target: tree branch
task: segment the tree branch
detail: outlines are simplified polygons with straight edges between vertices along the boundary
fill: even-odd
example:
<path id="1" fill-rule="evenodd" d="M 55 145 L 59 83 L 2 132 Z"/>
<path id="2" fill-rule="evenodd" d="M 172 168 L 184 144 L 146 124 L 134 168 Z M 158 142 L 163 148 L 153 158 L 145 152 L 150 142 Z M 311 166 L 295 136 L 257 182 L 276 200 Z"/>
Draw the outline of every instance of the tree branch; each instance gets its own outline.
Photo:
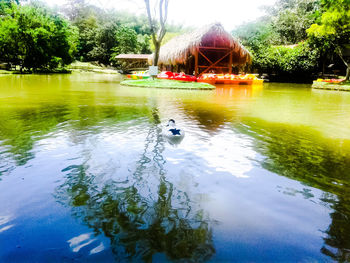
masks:
<path id="1" fill-rule="evenodd" d="M 149 0 L 144 0 L 145 4 L 146 4 L 146 8 L 148 19 L 149 24 L 150 26 L 152 38 L 154 45 L 155 45 L 157 41 L 156 39 L 154 27 L 152 20 L 152 16 L 151 14 Z"/>
<path id="2" fill-rule="evenodd" d="M 337 46 L 336 50 L 339 56 L 346 66 L 347 67 L 349 67 L 349 65 L 345 59 L 344 58 L 342 54 L 342 52 L 339 46 Z"/>
<path id="3" fill-rule="evenodd" d="M 165 9 L 164 23 L 165 24 L 167 20 L 168 12 L 168 8 L 169 0 L 165 0 L 165 4 L 164 11 Z"/>
<path id="4" fill-rule="evenodd" d="M 163 20 L 163 4 L 164 0 L 160 0 L 159 7 L 159 19 L 161 27 L 160 28 L 158 34 L 158 42 L 160 38 L 161 39 L 162 32 L 164 27 Z"/>
<path id="5" fill-rule="evenodd" d="M 159 56 L 161 43 L 163 38 L 164 38 L 166 31 L 166 22 L 168 14 L 168 6 L 169 0 L 157 0 L 155 5 L 153 6 L 154 8 L 154 16 L 157 17 L 157 15 L 156 8 L 158 4 L 159 12 L 159 22 L 153 19 L 152 17 L 150 5 L 150 0 L 144 0 L 148 17 L 148 21 L 151 28 L 151 31 L 153 43 L 155 47 L 153 65 L 157 66 Z M 160 27 L 157 33 L 156 30 L 158 26 L 159 23 Z"/>
<path id="6" fill-rule="evenodd" d="M 163 38 L 166 32 L 166 25 L 165 25 L 167 17 L 168 11 L 168 0 L 160 0 L 159 9 L 160 23 L 161 27 L 158 34 L 158 41 L 161 41 Z M 163 14 L 163 7 L 164 9 L 164 17 Z"/>

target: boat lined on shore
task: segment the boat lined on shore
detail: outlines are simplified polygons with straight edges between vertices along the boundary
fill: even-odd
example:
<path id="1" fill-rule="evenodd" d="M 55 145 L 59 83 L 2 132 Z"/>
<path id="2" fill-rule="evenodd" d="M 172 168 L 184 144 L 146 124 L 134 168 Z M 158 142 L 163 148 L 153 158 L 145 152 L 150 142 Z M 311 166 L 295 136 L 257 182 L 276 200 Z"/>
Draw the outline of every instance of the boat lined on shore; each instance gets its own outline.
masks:
<path id="1" fill-rule="evenodd" d="M 323 82 L 330 83 L 334 83 L 336 84 L 344 81 L 345 79 L 346 78 L 340 79 L 333 79 L 335 78 L 331 79 L 320 79 L 320 78 L 315 81 L 317 82 Z"/>
<path id="2" fill-rule="evenodd" d="M 208 83 L 213 85 L 216 84 L 225 84 L 248 85 L 253 85 L 262 84 L 264 80 L 259 78 L 254 74 L 243 74 L 239 75 L 231 74 L 216 74 L 212 73 L 206 74 L 202 74 L 198 77 L 193 76 L 182 73 L 175 73 L 168 71 L 164 71 L 158 74 L 157 78 L 162 79 L 170 79 L 184 81 L 192 81 L 203 82 Z"/>
<path id="3" fill-rule="evenodd" d="M 253 85 L 262 84 L 264 80 L 257 77 L 257 75 L 251 74 L 243 74 L 239 75 L 231 74 L 202 74 L 197 78 L 197 82 L 204 82 L 212 84 L 226 84 L 247 85 Z"/>
<path id="4" fill-rule="evenodd" d="M 128 74 L 125 76 L 129 79 L 146 79 L 150 78 L 150 76 L 148 72 L 149 71 L 133 71 L 132 74 Z"/>
<path id="5" fill-rule="evenodd" d="M 171 80 L 186 81 L 194 82 L 198 80 L 197 79 L 195 76 L 189 75 L 182 73 L 175 73 L 168 71 L 164 71 L 160 73 L 157 76 L 158 79 L 167 79 Z"/>
<path id="6" fill-rule="evenodd" d="M 232 74 L 213 74 L 215 73 L 202 74 L 197 77 L 192 75 L 188 75 L 183 73 L 176 73 L 169 71 L 163 71 L 157 75 L 157 79 L 164 79 L 181 81 L 192 82 L 201 82 L 208 83 L 213 85 L 218 84 L 244 85 L 259 85 L 263 84 L 264 80 L 258 78 L 256 74 L 242 74 L 238 75 Z M 133 74 L 126 75 L 128 79 L 145 79 L 150 78 L 150 74 L 146 71 L 144 72 L 133 72 Z"/>

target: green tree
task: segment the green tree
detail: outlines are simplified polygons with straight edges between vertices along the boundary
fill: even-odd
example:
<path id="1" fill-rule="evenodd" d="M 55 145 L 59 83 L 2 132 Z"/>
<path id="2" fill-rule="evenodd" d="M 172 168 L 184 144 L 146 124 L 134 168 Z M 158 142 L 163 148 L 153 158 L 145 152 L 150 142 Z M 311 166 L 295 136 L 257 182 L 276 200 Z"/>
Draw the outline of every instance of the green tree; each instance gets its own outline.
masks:
<path id="1" fill-rule="evenodd" d="M 113 53 L 111 55 L 111 60 L 114 64 L 116 66 L 123 68 L 127 66 L 117 61 L 115 61 L 115 57 L 120 54 L 133 53 L 150 53 L 150 36 L 146 35 L 137 34 L 135 30 L 124 26 L 120 26 L 116 32 L 115 37 L 115 46 L 116 47 L 112 48 Z"/>
<path id="2" fill-rule="evenodd" d="M 41 4 L 35 4 L 23 6 L 12 4 L 4 10 L 6 13 L 0 19 L 0 48 L 1 52 L 0 59 L 21 66 L 21 70 L 24 68 L 28 70 L 47 69 L 51 69 L 71 63 L 73 59 L 76 48 L 76 33 L 75 28 L 71 27 L 68 22 L 58 15 L 53 13 Z"/>
<path id="3" fill-rule="evenodd" d="M 145 35 L 138 34 L 139 49 L 139 52 L 143 54 L 148 54 L 152 53 L 151 50 L 150 42 L 151 38 L 150 36 L 145 34 Z"/>
<path id="4" fill-rule="evenodd" d="M 347 68 L 346 73 L 346 80 L 349 80 L 350 76 L 350 64 L 349 57 L 345 58 L 344 54 L 346 49 L 349 49 L 350 39 L 350 0 L 322 0 L 322 4 L 323 12 L 319 23 L 310 25 L 311 26 L 307 31 L 311 41 L 323 51 L 323 53 L 329 52 L 333 52 L 337 53 Z"/>
<path id="5" fill-rule="evenodd" d="M 319 53 L 317 49 L 312 49 L 306 42 L 302 42 L 295 46 L 268 46 L 259 50 L 258 52 L 253 52 L 254 59 L 253 62 L 253 67 L 261 73 L 268 73 L 275 76 L 276 80 L 280 81 L 297 82 L 311 81 L 313 78 L 313 73 L 318 69 Z"/>
<path id="6" fill-rule="evenodd" d="M 113 48 L 114 48 L 116 44 L 115 41 L 115 35 L 117 31 L 118 27 L 118 25 L 114 22 L 110 22 L 106 24 L 105 24 L 97 29 L 97 33 L 93 49 L 87 54 L 87 59 L 97 61 L 104 64 L 110 64 L 110 58 L 113 52 Z"/>
<path id="7" fill-rule="evenodd" d="M 240 26 L 232 31 L 233 36 L 237 38 L 241 41 L 243 45 L 247 46 L 251 51 L 258 52 L 263 48 L 276 44 L 279 44 L 279 38 L 277 33 L 273 29 L 270 18 L 265 17 L 253 22 L 245 23 Z"/>
<path id="8" fill-rule="evenodd" d="M 267 15 L 255 21 L 243 24 L 234 30 L 232 34 L 240 40 L 249 50 L 253 56 L 252 69 L 261 73 L 267 73 L 275 75 L 279 81 L 296 81 L 297 78 L 300 81 L 311 81 L 319 66 L 319 60 L 320 54 L 318 49 L 308 43 L 305 43 L 308 37 L 306 30 L 319 18 L 319 5 L 318 1 L 312 0 L 278 0 L 273 7 L 269 7 Z"/>
<path id="9" fill-rule="evenodd" d="M 281 9 L 278 14 L 273 20 L 272 26 L 279 35 L 281 40 L 281 44 L 292 44 L 297 43 L 303 40 L 307 39 L 307 35 L 306 31 L 315 21 L 317 17 L 318 13 L 318 1 L 312 0 L 292 0 L 287 8 Z"/>
<path id="10" fill-rule="evenodd" d="M 87 54 L 91 51 L 92 51 L 94 47 L 96 44 L 96 37 L 98 33 L 98 23 L 97 19 L 94 14 L 88 14 L 90 15 L 80 17 L 72 24 L 74 25 L 78 28 L 79 36 L 79 40 L 77 48 L 77 57 L 81 60 L 87 60 Z"/>
<path id="11" fill-rule="evenodd" d="M 123 53 L 131 53 L 138 52 L 140 47 L 139 48 L 138 37 L 135 31 L 135 30 L 129 28 L 124 26 L 120 26 L 116 32 L 115 37 L 116 45 L 113 49 L 115 55 L 117 55 Z"/>
<path id="12" fill-rule="evenodd" d="M 72 24 L 79 29 L 79 40 L 77 58 L 83 61 L 97 61 L 104 64 L 110 64 L 115 54 L 128 52 L 139 53 L 151 53 L 149 39 L 150 30 L 147 24 L 147 16 L 138 16 L 128 13 L 116 11 L 106 11 L 92 5 L 87 4 L 84 0 L 72 0 L 61 9 L 69 18 Z M 120 41 L 124 44 L 119 44 Z"/>
<path id="13" fill-rule="evenodd" d="M 307 35 L 306 30 L 315 22 L 319 15 L 319 5 L 318 1 L 314 0 L 278 0 L 273 7 L 266 8 L 270 16 L 271 20 L 271 25 L 274 31 L 278 34 L 279 38 L 279 44 L 294 44 L 307 39 Z"/>
<path id="14" fill-rule="evenodd" d="M 6 16 L 6 18 L 0 18 L 0 60 L 6 62 L 16 64 L 18 64 L 20 58 L 19 58 L 17 37 L 18 33 L 18 26 L 17 21 L 16 19 L 9 16 Z M 7 8 L 2 10 L 6 13 L 3 14 L 5 14 L 11 10 Z"/>
<path id="15" fill-rule="evenodd" d="M 5 9 L 11 7 L 12 4 L 16 4 L 19 5 L 19 0 L 1 0 L 0 3 L 0 15 L 4 15 L 6 14 Z"/>

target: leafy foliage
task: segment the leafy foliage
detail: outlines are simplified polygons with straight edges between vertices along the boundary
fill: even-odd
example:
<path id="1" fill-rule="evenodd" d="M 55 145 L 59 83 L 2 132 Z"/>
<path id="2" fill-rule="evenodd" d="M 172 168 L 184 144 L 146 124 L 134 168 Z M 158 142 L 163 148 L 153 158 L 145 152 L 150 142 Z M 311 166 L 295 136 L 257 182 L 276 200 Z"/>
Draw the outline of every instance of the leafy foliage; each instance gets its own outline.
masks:
<path id="1" fill-rule="evenodd" d="M 253 67 L 257 69 L 260 72 L 272 74 L 276 74 L 280 80 L 295 82 L 301 81 L 311 81 L 313 77 L 313 72 L 315 72 L 318 66 L 319 53 L 317 49 L 312 49 L 307 43 L 302 42 L 295 46 L 269 46 L 254 53 Z"/>
<path id="2" fill-rule="evenodd" d="M 318 12 L 319 6 L 318 1 L 312 0 L 281 0 L 277 2 L 277 6 L 273 9 L 276 14 L 272 19 L 272 26 L 274 30 L 280 38 L 280 44 L 293 44 L 307 39 L 307 35 L 306 30 L 314 23 L 318 16 Z"/>
<path id="3" fill-rule="evenodd" d="M 322 0 L 323 12 L 320 21 L 316 24 L 312 24 L 310 28 L 307 31 L 310 38 L 310 42 L 317 46 L 324 54 L 331 53 L 337 53 L 343 61 L 347 68 L 347 75 L 346 77 L 349 81 L 350 73 L 350 61 L 343 57 L 345 46 L 350 44 L 350 0 L 336 0 L 332 1 L 328 0 Z"/>
<path id="4" fill-rule="evenodd" d="M 114 54 L 117 55 L 123 53 L 130 53 L 138 50 L 139 48 L 138 41 L 138 37 L 135 31 L 135 30 L 128 28 L 124 26 L 122 26 L 117 29 L 115 36 L 115 39 L 117 43 L 117 46 L 112 50 L 116 53 Z"/>
<path id="5" fill-rule="evenodd" d="M 274 7 L 270 7 L 268 11 L 268 15 L 256 21 L 244 24 L 232 32 L 234 36 L 238 37 L 241 41 L 251 52 L 253 56 L 253 60 L 252 69 L 261 73 L 277 74 L 279 81 L 310 81 L 313 77 L 314 73 L 318 71 L 320 55 L 319 49 L 309 43 L 308 38 L 307 29 L 320 18 L 318 1 L 312 0 L 278 0 Z"/>
<path id="6" fill-rule="evenodd" d="M 83 0 L 75 0 L 69 2 L 62 10 L 70 19 L 72 24 L 76 26 L 79 30 L 79 39 L 77 59 L 83 61 L 96 61 L 103 64 L 115 63 L 114 56 L 118 54 L 126 52 L 139 53 L 151 53 L 148 35 L 150 34 L 150 30 L 147 24 L 147 18 L 144 16 L 136 16 L 128 13 L 115 11 L 105 11 L 95 6 L 89 5 Z"/>
<path id="7" fill-rule="evenodd" d="M 151 31 L 147 16 L 143 15 L 137 16 L 126 12 L 116 11 L 107 11 L 89 4 L 84 0 L 70 0 L 58 10 L 70 20 L 65 19 L 56 12 L 46 7 L 44 3 L 34 0 L 28 4 L 22 5 L 16 0 L 0 0 L 0 61 L 9 63 L 13 65 L 20 65 L 21 70 L 51 70 L 69 63 L 76 59 L 82 61 L 94 61 L 107 65 L 112 64 L 117 65 L 114 56 L 121 53 L 141 53 L 148 54 L 152 52 L 150 39 Z M 174 25 L 165 25 L 172 32 L 178 32 L 182 30 L 182 26 Z"/>
<path id="8" fill-rule="evenodd" d="M 258 53 L 260 49 L 270 45 L 279 44 L 279 37 L 277 33 L 273 31 L 271 23 L 271 19 L 267 18 L 265 18 L 252 22 L 246 23 L 235 29 L 232 33 L 235 37 L 239 38 L 243 45 L 247 46 L 251 50 Z"/>
<path id="9" fill-rule="evenodd" d="M 14 4 L 10 4 L 4 11 L 4 15 L 0 19 L 0 60 L 14 64 L 19 65 L 23 68 L 30 70 L 43 69 L 51 69 L 71 63 L 73 60 L 76 49 L 77 34 L 75 28 L 70 26 L 68 22 L 58 15 L 50 12 L 47 8 L 31 5 L 22 6 Z"/>

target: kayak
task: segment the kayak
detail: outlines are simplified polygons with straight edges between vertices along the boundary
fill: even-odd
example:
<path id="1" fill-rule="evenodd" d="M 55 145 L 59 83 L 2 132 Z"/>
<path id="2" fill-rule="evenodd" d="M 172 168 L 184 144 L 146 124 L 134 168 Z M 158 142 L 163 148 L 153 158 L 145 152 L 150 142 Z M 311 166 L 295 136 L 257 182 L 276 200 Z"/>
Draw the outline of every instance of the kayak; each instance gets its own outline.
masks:
<path id="1" fill-rule="evenodd" d="M 196 77 L 191 75 L 187 75 L 183 73 L 179 73 L 181 74 L 178 74 L 174 76 L 174 80 L 183 81 L 194 82 L 198 79 Z"/>
<path id="2" fill-rule="evenodd" d="M 150 76 L 148 72 L 146 71 L 136 71 L 132 72 L 132 74 L 129 74 L 125 76 L 129 79 L 135 79 L 133 80 L 140 79 L 146 79 L 150 78 Z"/>
<path id="3" fill-rule="evenodd" d="M 174 73 L 169 71 L 164 71 L 160 73 L 157 75 L 158 80 L 159 79 L 173 79 L 174 77 Z"/>
<path id="4" fill-rule="evenodd" d="M 262 84 L 264 80 L 262 79 L 257 78 L 257 76 L 253 74 L 238 75 L 232 74 L 202 74 L 197 78 L 197 82 L 204 82 L 212 84 L 221 84 L 242 85 Z"/>
<path id="5" fill-rule="evenodd" d="M 193 76 L 191 75 L 187 75 L 183 73 L 175 73 L 168 71 L 163 71 L 157 75 L 157 79 L 166 79 L 182 81 L 194 81 L 207 83 L 212 84 L 220 84 L 243 85 L 261 85 L 264 81 L 263 79 L 259 79 L 256 74 L 246 74 L 242 75 L 228 74 L 216 74 L 212 73 L 202 74 L 198 77 Z"/>
<path id="6" fill-rule="evenodd" d="M 191 75 L 187 75 L 183 73 L 175 73 L 168 71 L 164 71 L 160 73 L 157 76 L 158 79 L 166 79 L 182 81 L 188 81 L 193 82 L 197 80 L 197 78 L 196 77 Z"/>
<path id="7" fill-rule="evenodd" d="M 201 82 L 208 83 L 214 85 L 216 82 L 216 75 L 214 74 L 204 74 L 200 75 L 197 79 L 197 82 Z"/>
<path id="8" fill-rule="evenodd" d="M 320 82 L 335 83 L 339 83 L 345 80 L 346 79 L 318 79 L 315 81 Z"/>

